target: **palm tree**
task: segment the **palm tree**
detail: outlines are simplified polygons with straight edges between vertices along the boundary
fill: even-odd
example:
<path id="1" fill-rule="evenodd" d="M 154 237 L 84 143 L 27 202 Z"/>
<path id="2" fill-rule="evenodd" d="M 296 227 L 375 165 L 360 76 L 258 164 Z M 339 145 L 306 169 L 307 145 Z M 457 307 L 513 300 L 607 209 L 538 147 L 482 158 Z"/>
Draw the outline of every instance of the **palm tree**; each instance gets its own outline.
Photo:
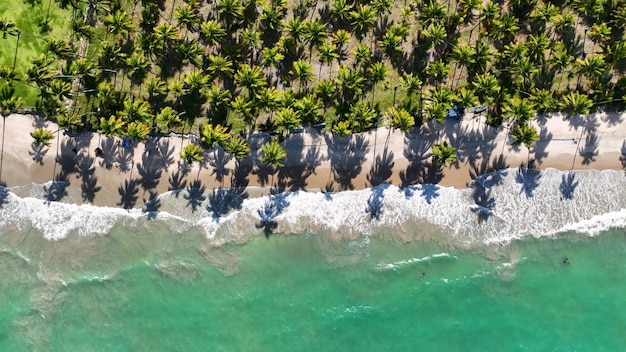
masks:
<path id="1" fill-rule="evenodd" d="M 257 90 L 267 85 L 267 82 L 261 68 L 257 66 L 252 66 L 245 64 L 240 64 L 239 69 L 235 74 L 235 83 L 247 89 L 249 98 L 252 100 Z"/>
<path id="2" fill-rule="evenodd" d="M 148 103 L 142 99 L 137 99 L 133 101 L 129 100 L 124 101 L 124 110 L 120 111 L 120 115 L 126 122 L 141 121 L 146 121 L 153 116 Z"/>
<path id="3" fill-rule="evenodd" d="M 334 101 L 336 90 L 335 82 L 329 79 L 327 80 L 323 80 L 319 81 L 315 90 L 315 94 L 323 103 L 324 111 L 324 115 L 328 106 Z"/>
<path id="4" fill-rule="evenodd" d="M 200 35 L 201 40 L 205 45 L 210 46 L 216 46 L 222 43 L 226 35 L 226 32 L 222 25 L 219 21 L 213 20 L 208 20 L 210 21 L 203 22 L 200 27 L 201 37 Z"/>
<path id="5" fill-rule="evenodd" d="M 165 130 L 166 132 L 170 132 L 172 128 L 176 127 L 181 126 L 183 122 L 181 119 L 179 114 L 172 107 L 166 106 L 160 110 L 155 116 L 155 121 L 160 131 Z M 154 130 L 155 124 L 154 122 L 152 127 Z"/>
<path id="6" fill-rule="evenodd" d="M 259 159 L 259 161 L 272 169 L 272 186 L 274 183 L 274 175 L 276 171 L 276 168 L 284 166 L 283 161 L 287 155 L 286 150 L 275 140 L 273 140 L 268 143 L 262 145 L 261 149 L 263 154 Z"/>
<path id="7" fill-rule="evenodd" d="M 389 124 L 392 129 L 400 129 L 402 132 L 407 133 L 409 132 L 411 127 L 415 126 L 415 121 L 413 116 L 407 111 L 403 108 L 398 108 L 391 106 L 387 111 L 387 117 Z"/>
<path id="8" fill-rule="evenodd" d="M 74 57 L 75 55 L 74 49 L 66 42 L 63 40 L 50 40 L 47 44 L 47 51 L 52 52 L 58 59 L 68 60 Z"/>
<path id="9" fill-rule="evenodd" d="M 511 132 L 511 136 L 513 139 L 512 145 L 516 145 L 523 144 L 527 147 L 528 151 L 528 159 L 529 157 L 530 149 L 539 139 L 539 135 L 536 128 L 527 122 L 521 123 L 516 123 L 512 131 Z"/>
<path id="10" fill-rule="evenodd" d="M 187 31 L 197 31 L 197 24 L 199 21 L 199 16 L 198 12 L 189 5 L 185 4 L 176 8 L 174 16 L 178 22 L 181 27 L 185 26 L 185 32 L 184 36 L 187 37 Z"/>
<path id="11" fill-rule="evenodd" d="M 201 131 L 200 141 L 210 149 L 214 148 L 216 144 L 222 145 L 231 137 L 227 130 L 227 128 L 221 125 L 216 125 L 208 124 L 204 125 Z"/>
<path id="12" fill-rule="evenodd" d="M 451 165 L 457 161 L 456 149 L 448 144 L 445 140 L 441 143 L 437 143 L 432 146 L 431 150 L 433 163 L 439 167 L 443 167 L 447 165 Z"/>
<path id="13" fill-rule="evenodd" d="M 214 77 L 218 77 L 223 79 L 230 76 L 234 72 L 233 65 L 232 61 L 225 57 L 220 54 L 215 55 L 211 54 L 208 59 L 209 63 L 206 71 Z"/>
<path id="14" fill-rule="evenodd" d="M 37 128 L 32 132 L 30 134 L 33 139 L 33 144 L 37 147 L 44 145 L 48 147 L 50 147 L 51 143 L 50 142 L 54 137 L 53 133 L 50 131 L 46 129 L 41 128 Z"/>
<path id="15" fill-rule="evenodd" d="M 333 125 L 331 129 L 333 133 L 339 134 L 339 136 L 343 138 L 344 136 L 352 133 L 352 132 L 349 121 L 338 121 Z"/>
<path id="16" fill-rule="evenodd" d="M 331 18 L 334 19 L 337 24 L 342 24 L 346 22 L 351 19 L 351 13 L 352 5 L 346 0 L 337 0 L 332 3 L 330 13 Z"/>
<path id="17" fill-rule="evenodd" d="M 373 103 L 377 83 L 381 82 L 386 78 L 388 73 L 387 68 L 383 62 L 377 62 L 367 69 L 368 77 L 369 75 L 369 80 L 373 86 L 372 91 L 372 101 Z"/>
<path id="18" fill-rule="evenodd" d="M 123 119 L 121 117 L 117 117 L 112 115 L 107 119 L 101 116 L 98 131 L 99 133 L 103 133 L 107 136 L 119 136 L 123 133 L 125 124 Z"/>
<path id="19" fill-rule="evenodd" d="M 332 65 L 333 61 L 339 58 L 339 56 L 336 45 L 330 42 L 326 42 L 322 44 L 318 47 L 319 55 L 319 60 L 320 62 L 318 75 L 318 79 L 321 79 L 321 73 L 323 65 L 325 64 L 329 66 L 328 74 L 329 78 L 332 70 Z"/>
<path id="20" fill-rule="evenodd" d="M 593 102 L 587 95 L 576 92 L 571 92 L 561 97 L 561 101 L 559 103 L 559 108 L 568 114 L 568 117 L 583 115 L 588 115 L 590 111 L 593 106 Z"/>
<path id="21" fill-rule="evenodd" d="M 599 79 L 605 74 L 607 69 L 603 54 L 592 54 L 587 56 L 583 59 L 579 58 L 576 61 L 574 65 L 576 71 L 579 76 L 579 85 L 581 76 L 583 76 L 593 83 Z"/>
<path id="22" fill-rule="evenodd" d="M 328 36 L 328 30 L 326 24 L 322 23 L 319 19 L 315 19 L 317 20 L 307 22 L 306 24 L 305 37 L 309 44 L 309 63 L 313 55 L 313 48 L 320 46 Z"/>
<path id="23" fill-rule="evenodd" d="M 354 69 L 347 67 L 344 65 L 340 65 L 338 71 L 338 75 L 336 79 L 336 83 L 339 87 L 341 95 L 341 100 L 343 105 L 348 104 L 354 101 L 354 98 L 362 94 L 362 89 L 365 82 L 365 79 L 360 72 Z"/>
<path id="24" fill-rule="evenodd" d="M 275 115 L 275 120 L 278 133 L 279 131 L 283 136 L 287 133 L 293 129 L 301 125 L 301 120 L 297 113 L 294 109 L 290 107 L 286 107 L 281 109 L 277 111 Z"/>
<path id="25" fill-rule="evenodd" d="M 118 10 L 113 13 L 106 15 L 103 22 L 107 29 L 107 36 L 109 32 L 115 36 L 120 35 L 128 39 L 129 34 L 135 30 L 135 26 L 133 22 L 133 19 L 130 14 L 123 10 Z"/>
<path id="26" fill-rule="evenodd" d="M 180 157 L 185 160 L 188 165 L 192 166 L 194 162 L 204 163 L 204 150 L 197 145 L 193 144 L 189 144 L 185 146 L 180 154 Z"/>
<path id="27" fill-rule="evenodd" d="M 318 123 L 320 119 L 320 115 L 318 110 L 322 107 L 322 105 L 317 97 L 313 95 L 308 95 L 295 102 L 294 107 L 302 121 L 313 124 Z"/>
<path id="28" fill-rule="evenodd" d="M 142 54 L 138 52 L 133 52 L 130 57 L 126 58 L 126 64 L 128 68 L 128 74 L 130 75 L 131 83 L 137 85 L 142 83 L 146 77 L 150 69 L 150 63 L 148 59 Z M 139 93 L 141 95 L 141 88 Z"/>
<path id="29" fill-rule="evenodd" d="M 261 63 L 263 67 L 268 68 L 273 67 L 278 68 L 280 64 L 285 57 L 281 52 L 281 48 L 277 46 L 272 47 L 266 47 L 262 49 L 261 54 Z"/>
<path id="30" fill-rule="evenodd" d="M 147 100 L 153 110 L 158 110 L 167 95 L 167 86 L 166 82 L 158 77 L 151 77 L 145 81 L 144 86 L 146 87 L 146 91 L 148 95 Z"/>
<path id="31" fill-rule="evenodd" d="M 150 128 L 144 123 L 140 121 L 132 121 L 126 125 L 126 130 L 125 134 L 131 139 L 135 141 L 141 142 L 145 141 L 147 137 L 150 132 Z"/>
<path id="32" fill-rule="evenodd" d="M 339 55 L 338 59 L 342 59 L 345 55 L 344 50 L 344 46 L 345 46 L 349 43 L 350 39 L 350 33 L 347 31 L 343 29 L 339 29 L 333 33 L 331 37 L 331 42 L 337 46 L 337 51 Z M 338 0 L 334 3 L 338 3 L 336 2 L 341 1 L 343 0 Z"/>
<path id="33" fill-rule="evenodd" d="M 376 23 L 376 10 L 369 5 L 361 5 L 355 10 L 350 12 L 351 21 L 352 29 L 356 33 L 359 43 L 363 38 L 369 31 L 375 27 Z"/>
<path id="34" fill-rule="evenodd" d="M 17 111 L 21 106 L 23 102 L 21 97 L 14 96 L 15 91 L 13 87 L 5 84 L 6 85 L 0 86 L 0 117 L 1 115 L 3 120 L 2 139 L 2 147 L 0 153 L 0 182 L 1 184 L 2 166 L 4 147 L 4 139 L 6 127 L 6 117 L 11 114 Z"/>
<path id="35" fill-rule="evenodd" d="M 244 8 L 240 1 L 241 0 L 217 0 L 217 9 L 219 17 L 223 20 L 226 25 L 226 29 L 230 31 L 236 23 L 237 24 L 244 16 Z"/>
<path id="36" fill-rule="evenodd" d="M 234 157 L 238 161 L 246 158 L 251 155 L 250 146 L 248 142 L 239 135 L 235 135 L 226 141 L 224 148 L 226 152 Z"/>
<path id="37" fill-rule="evenodd" d="M 303 93 L 307 88 L 307 83 L 313 79 L 313 73 L 311 65 L 303 59 L 301 59 L 293 63 L 293 67 L 290 73 L 294 78 L 300 82 L 299 89 L 299 93 Z"/>

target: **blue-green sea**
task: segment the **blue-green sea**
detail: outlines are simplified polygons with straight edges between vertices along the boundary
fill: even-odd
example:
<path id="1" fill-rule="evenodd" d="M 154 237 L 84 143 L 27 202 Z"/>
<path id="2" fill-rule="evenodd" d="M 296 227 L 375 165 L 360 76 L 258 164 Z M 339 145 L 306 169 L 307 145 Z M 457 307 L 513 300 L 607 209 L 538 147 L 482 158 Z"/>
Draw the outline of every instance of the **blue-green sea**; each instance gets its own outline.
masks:
<path id="1" fill-rule="evenodd" d="M 174 226 L 175 218 L 144 219 L 136 212 L 111 223 L 99 222 L 99 231 L 87 233 L 79 227 L 51 240 L 52 229 L 33 217 L 3 222 L 0 235 L 0 351 L 459 351 L 616 351 L 626 349 L 626 230 L 611 217 L 611 225 L 593 233 L 582 219 L 576 218 L 580 231 L 563 230 L 547 235 L 527 231 L 500 242 L 490 240 L 470 241 L 452 227 L 430 226 L 414 221 L 380 229 L 372 225 L 370 233 L 341 233 L 323 226 L 315 231 L 288 231 L 288 211 L 275 218 L 279 225 L 272 231 L 262 231 L 250 215 L 249 224 L 229 225 L 228 218 L 196 222 L 194 226 Z M 494 216 L 507 216 L 494 207 L 495 215 L 487 219 L 474 218 L 468 227 L 502 232 Z M 537 198 L 526 200 L 550 212 L 575 206 L 560 199 L 560 208 L 549 208 Z M 394 196 L 405 198 L 405 193 L 390 188 L 383 191 L 385 207 L 389 207 Z M 7 206 L 26 207 L 14 198 L 4 205 L 2 216 L 7 217 Z M 67 211 L 75 217 L 81 211 L 91 214 L 96 210 L 77 207 Z M 612 205 L 598 211 L 605 215 L 623 209 Z M 301 195 L 290 194 L 286 199 L 295 208 Z M 45 204 L 37 210 L 54 212 L 55 204 Z M 518 215 L 523 218 L 532 212 L 526 209 Z M 250 231 L 248 238 L 234 231 Z M 384 207 L 382 214 L 392 214 L 392 209 Z M 547 197 L 539 188 L 535 197 Z M 427 205 L 435 207 L 440 198 Z"/>

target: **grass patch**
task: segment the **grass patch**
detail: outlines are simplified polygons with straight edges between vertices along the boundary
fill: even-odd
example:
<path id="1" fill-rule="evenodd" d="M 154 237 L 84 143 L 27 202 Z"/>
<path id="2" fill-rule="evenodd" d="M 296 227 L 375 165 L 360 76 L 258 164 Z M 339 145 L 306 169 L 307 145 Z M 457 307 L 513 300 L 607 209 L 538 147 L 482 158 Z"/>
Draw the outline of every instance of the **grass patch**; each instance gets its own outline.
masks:
<path id="1" fill-rule="evenodd" d="M 19 37 L 19 47 L 16 55 L 17 36 L 7 35 L 5 39 L 0 35 L 0 65 L 12 67 L 15 60 L 15 67 L 20 73 L 20 79 L 26 80 L 24 73 L 30 65 L 30 60 L 45 53 L 46 49 L 46 41 L 40 38 L 51 39 L 69 39 L 70 29 L 71 9 L 64 10 L 58 7 L 57 3 L 53 0 L 14 0 L 0 2 L 0 18 L 12 21 L 16 24 L 16 28 L 24 34 Z M 16 95 L 23 97 L 26 107 L 33 107 L 39 91 L 22 83 L 15 84 Z"/>

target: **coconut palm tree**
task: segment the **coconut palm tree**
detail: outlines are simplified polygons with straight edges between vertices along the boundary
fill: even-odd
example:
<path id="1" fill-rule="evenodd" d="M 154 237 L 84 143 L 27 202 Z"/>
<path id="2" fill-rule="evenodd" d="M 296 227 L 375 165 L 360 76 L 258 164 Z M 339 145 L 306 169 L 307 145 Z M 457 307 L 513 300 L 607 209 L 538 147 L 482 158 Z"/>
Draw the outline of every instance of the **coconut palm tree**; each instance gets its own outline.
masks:
<path id="1" fill-rule="evenodd" d="M 320 118 L 321 116 L 318 110 L 322 107 L 322 105 L 319 100 L 319 98 L 313 95 L 308 95 L 298 100 L 294 105 L 294 108 L 302 121 L 307 123 L 314 124 L 320 122 Z"/>
<path id="2" fill-rule="evenodd" d="M 180 157 L 185 160 L 185 161 L 190 167 L 195 162 L 204 163 L 204 150 L 197 145 L 193 144 L 189 144 L 185 146 L 180 154 Z"/>
<path id="3" fill-rule="evenodd" d="M 309 63 L 313 55 L 313 48 L 318 47 L 322 44 L 329 35 L 327 26 L 318 19 L 312 21 L 306 22 L 305 29 L 305 37 L 309 44 Z"/>
<path id="4" fill-rule="evenodd" d="M 313 70 L 311 65 L 306 61 L 301 59 L 293 63 L 293 67 L 290 73 L 294 79 L 300 82 L 299 87 L 299 94 L 306 92 L 308 83 L 313 79 Z"/>
<path id="5" fill-rule="evenodd" d="M 392 129 L 398 129 L 405 133 L 409 132 L 411 127 L 415 126 L 415 121 L 413 116 L 407 111 L 403 108 L 398 108 L 391 106 L 387 111 L 387 117 L 389 125 Z"/>
<path id="6" fill-rule="evenodd" d="M 107 35 L 110 33 L 117 37 L 119 34 L 126 39 L 128 39 L 130 33 L 132 33 L 136 28 L 133 22 L 133 19 L 130 14 L 123 10 L 118 10 L 113 13 L 109 13 L 109 14 L 105 16 L 103 22 L 106 27 L 107 31 Z"/>
<path id="7" fill-rule="evenodd" d="M 208 56 L 209 63 L 207 67 L 207 72 L 213 76 L 219 78 L 223 79 L 232 75 L 234 71 L 233 64 L 231 60 L 219 54 L 214 55 L 212 54 Z"/>
<path id="8" fill-rule="evenodd" d="M 454 164 L 457 160 L 456 149 L 448 144 L 445 140 L 441 143 L 437 143 L 432 145 L 431 150 L 433 163 L 439 167 L 445 167 L 443 166 Z"/>
<path id="9" fill-rule="evenodd" d="M 300 126 L 301 122 L 298 112 L 291 107 L 287 107 L 281 109 L 276 112 L 275 117 L 275 122 L 277 130 L 283 136 L 296 127 Z"/>
<path id="10" fill-rule="evenodd" d="M 164 106 L 155 116 L 152 128 L 154 129 L 156 124 L 158 127 L 159 131 L 163 130 L 167 132 L 170 132 L 172 128 L 182 126 L 183 122 L 180 117 L 179 113 L 169 106 Z"/>
<path id="11" fill-rule="evenodd" d="M 100 122 L 98 132 L 107 136 L 121 136 L 124 131 L 125 124 L 123 119 L 121 117 L 117 117 L 112 114 L 108 119 L 103 117 L 100 118 Z"/>
<path id="12" fill-rule="evenodd" d="M 230 32 L 234 26 L 238 24 L 240 20 L 242 20 L 244 16 L 244 7 L 239 0 L 217 0 L 217 10 L 219 18 L 223 20 L 225 24 L 226 29 Z"/>
<path id="13" fill-rule="evenodd" d="M 200 41 L 208 47 L 214 47 L 222 44 L 226 35 L 226 31 L 220 22 L 216 20 L 209 20 L 200 24 Z"/>
<path id="14" fill-rule="evenodd" d="M 283 162 L 287 155 L 286 151 L 275 139 L 269 142 L 262 145 L 261 148 L 263 155 L 259 159 L 259 161 L 272 169 L 272 187 L 274 183 L 274 175 L 276 172 L 276 168 L 284 166 Z"/>
<path id="15" fill-rule="evenodd" d="M 384 63 L 380 62 L 376 62 L 371 66 L 367 70 L 368 78 L 372 85 L 372 103 L 375 95 L 376 86 L 378 83 L 384 81 L 388 74 L 387 68 Z"/>
<path id="16" fill-rule="evenodd" d="M 67 60 L 72 59 L 75 55 L 75 51 L 68 43 L 63 40 L 50 40 L 47 44 L 47 50 L 55 55 L 58 59 Z"/>
<path id="17" fill-rule="evenodd" d="M 142 121 L 146 121 L 153 116 L 148 103 L 142 99 L 135 99 L 134 101 L 128 100 L 124 101 L 124 106 L 123 110 L 119 112 L 120 117 L 122 117 L 125 122 Z"/>
<path id="18" fill-rule="evenodd" d="M 354 99 L 362 94 L 362 89 L 365 83 L 365 79 L 361 73 L 357 70 L 348 67 L 344 65 L 340 65 L 338 70 L 338 74 L 335 80 L 340 92 L 341 101 L 343 105 L 348 104 L 354 101 Z"/>
<path id="19" fill-rule="evenodd" d="M 376 26 L 377 17 L 375 9 L 369 5 L 359 5 L 356 10 L 350 11 L 351 22 L 352 28 L 356 35 L 359 42 L 362 41 L 363 37 L 371 30 Z"/>
<path id="20" fill-rule="evenodd" d="M 21 106 L 23 102 L 22 98 L 14 96 L 15 90 L 12 86 L 6 84 L 1 86 L 0 87 L 0 117 L 1 115 L 3 120 L 2 139 L 2 147 L 0 153 L 0 182 L 1 184 L 2 166 L 4 147 L 4 139 L 6 128 L 6 118 L 11 114 L 17 111 Z"/>
<path id="21" fill-rule="evenodd" d="M 131 83 L 135 85 L 139 85 L 143 82 L 147 75 L 150 69 L 150 61 L 144 55 L 139 52 L 135 51 L 125 60 L 127 68 L 127 71 L 130 77 Z M 141 88 L 139 93 L 141 95 Z"/>
<path id="22" fill-rule="evenodd" d="M 257 66 L 252 66 L 245 64 L 240 64 L 239 68 L 235 74 L 234 81 L 235 79 L 235 83 L 244 88 L 248 91 L 248 97 L 252 100 L 257 90 L 267 85 L 267 81 L 263 73 L 261 68 Z"/>
<path id="23" fill-rule="evenodd" d="M 588 115 L 590 111 L 593 106 L 593 102 L 586 94 L 582 94 L 577 92 L 571 92 L 561 97 L 561 100 L 558 105 L 560 109 L 568 114 L 568 117 L 583 115 Z"/>
<path id="24" fill-rule="evenodd" d="M 126 129 L 125 134 L 127 136 L 132 140 L 136 141 L 141 142 L 145 141 L 147 137 L 150 132 L 150 128 L 144 123 L 140 121 L 132 121 L 126 125 Z"/>
<path id="25" fill-rule="evenodd" d="M 200 141 L 210 149 L 213 149 L 217 144 L 222 145 L 231 137 L 226 127 L 219 125 L 206 124 L 208 125 L 204 125 L 201 131 Z"/>
<path id="26" fill-rule="evenodd" d="M 177 7 L 175 11 L 174 16 L 178 22 L 179 26 L 184 27 L 185 29 L 184 36 L 186 39 L 188 31 L 196 31 L 198 22 L 200 18 L 198 13 L 196 9 L 192 8 L 189 4 L 184 4 L 184 5 Z"/>
<path id="27" fill-rule="evenodd" d="M 235 135 L 226 141 L 224 145 L 224 148 L 227 153 L 231 155 L 238 161 L 246 158 L 251 155 L 250 146 L 248 142 L 239 135 Z"/>
<path id="28" fill-rule="evenodd" d="M 517 145 L 522 144 L 527 147 L 528 151 L 528 159 L 529 157 L 530 149 L 539 139 L 539 135 L 536 128 L 527 122 L 521 123 L 516 123 L 512 131 L 511 132 L 511 136 L 513 139 L 512 145 Z"/>
<path id="29" fill-rule="evenodd" d="M 349 21 L 351 17 L 352 4 L 346 0 L 337 0 L 331 3 L 330 16 L 334 20 L 336 24 L 341 25 Z"/>
<path id="30" fill-rule="evenodd" d="M 318 49 L 319 53 L 319 62 L 320 62 L 318 75 L 318 79 L 321 79 L 321 73 L 323 65 L 329 65 L 329 79 L 330 77 L 330 73 L 332 70 L 332 65 L 333 61 L 339 58 L 339 54 L 338 54 L 336 45 L 330 42 L 325 42 L 320 45 Z"/>

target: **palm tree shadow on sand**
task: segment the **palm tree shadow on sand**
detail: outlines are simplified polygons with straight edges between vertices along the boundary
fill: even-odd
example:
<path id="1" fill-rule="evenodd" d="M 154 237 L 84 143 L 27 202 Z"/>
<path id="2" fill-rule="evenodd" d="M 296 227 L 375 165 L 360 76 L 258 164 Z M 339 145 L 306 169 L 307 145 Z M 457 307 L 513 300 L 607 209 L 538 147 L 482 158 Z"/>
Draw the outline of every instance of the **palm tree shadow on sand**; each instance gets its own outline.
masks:
<path id="1" fill-rule="evenodd" d="M 362 172 L 362 165 L 370 148 L 369 143 L 363 135 L 350 135 L 347 143 L 342 138 L 338 138 L 334 135 L 329 134 L 325 136 L 328 147 L 328 156 L 330 163 L 330 171 L 329 180 L 324 191 L 331 193 L 337 191 L 354 190 L 353 179 L 357 177 Z M 335 190 L 335 183 L 340 187 Z"/>
<path id="2" fill-rule="evenodd" d="M 196 212 L 202 205 L 206 198 L 205 193 L 206 189 L 204 185 L 203 186 L 200 180 L 196 180 L 190 184 L 186 189 L 186 193 L 184 197 L 187 201 L 189 206 L 192 208 L 192 212 Z"/>
<path id="3" fill-rule="evenodd" d="M 120 202 L 117 203 L 117 205 L 125 209 L 132 209 L 135 205 L 138 199 L 138 194 L 139 190 L 138 185 L 138 181 L 133 179 L 125 180 L 123 185 L 118 186 L 118 192 L 121 197 Z"/>
<path id="4" fill-rule="evenodd" d="M 220 218 L 233 210 L 240 210 L 247 195 L 247 193 L 243 187 L 232 187 L 228 189 L 218 188 L 220 189 L 214 189 L 208 196 L 208 203 L 206 206 L 207 211 L 212 214 L 212 217 L 215 222 L 219 222 Z"/>
<path id="5" fill-rule="evenodd" d="M 580 148 L 579 155 L 583 158 L 582 163 L 584 165 L 588 165 L 597 160 L 595 159 L 599 154 L 599 140 L 598 136 L 594 133 L 589 133 L 586 137 L 584 146 Z"/>
<path id="6" fill-rule="evenodd" d="M 142 211 L 147 214 L 147 218 L 151 220 L 156 218 L 158 214 L 159 210 L 162 205 L 161 201 L 158 195 L 154 191 L 150 191 L 148 200 L 144 199 L 144 205 Z"/>
<path id="7" fill-rule="evenodd" d="M 527 198 L 533 197 L 534 190 L 538 187 L 541 176 L 541 171 L 535 167 L 534 161 L 531 160 L 526 167 L 522 166 L 519 167 L 516 176 L 516 182 L 521 184 L 521 188 L 520 193 L 524 192 Z"/>
<path id="8" fill-rule="evenodd" d="M 562 175 L 561 185 L 560 183 L 559 189 L 564 199 L 571 200 L 573 199 L 574 193 L 579 183 L 578 181 L 575 181 L 575 176 L 576 176 L 574 172 L 569 172 Z"/>
<path id="9" fill-rule="evenodd" d="M 279 216 L 290 203 L 287 198 L 290 194 L 284 192 L 269 196 L 267 202 L 257 211 L 260 221 L 256 226 L 258 228 L 262 228 L 266 238 L 269 238 L 277 227 L 276 217 Z"/>
<path id="10" fill-rule="evenodd" d="M 378 220 L 382 214 L 384 203 L 384 190 L 388 188 L 391 185 L 384 183 L 386 184 L 381 184 L 371 188 L 371 193 L 368 199 L 367 204 L 367 208 L 365 209 L 366 213 L 370 214 L 370 221 L 374 220 L 374 219 Z"/>
<path id="11" fill-rule="evenodd" d="M 29 155 L 31 156 L 33 161 L 40 165 L 43 165 L 43 160 L 50 148 L 48 148 L 45 144 L 35 145 L 33 142 L 31 145 L 31 150 L 29 151 Z"/>

